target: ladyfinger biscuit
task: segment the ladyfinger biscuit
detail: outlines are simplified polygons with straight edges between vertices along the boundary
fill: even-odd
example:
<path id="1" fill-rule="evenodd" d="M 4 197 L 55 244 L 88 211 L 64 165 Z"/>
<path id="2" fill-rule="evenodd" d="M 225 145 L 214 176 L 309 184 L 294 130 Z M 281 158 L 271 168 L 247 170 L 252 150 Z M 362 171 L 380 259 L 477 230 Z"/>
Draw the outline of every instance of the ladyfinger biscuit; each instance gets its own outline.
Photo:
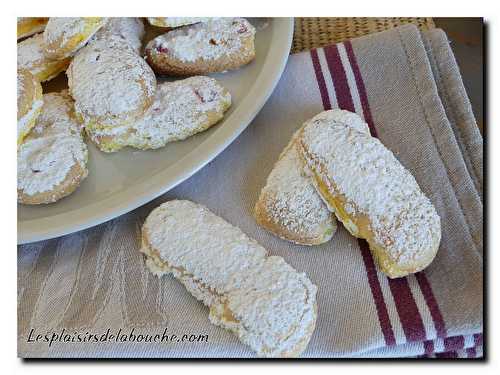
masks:
<path id="1" fill-rule="evenodd" d="M 110 128 L 131 123 L 141 118 L 153 102 L 156 89 L 156 78 L 153 71 L 140 55 L 116 36 L 110 36 L 109 38 L 96 40 L 81 49 L 71 63 L 67 71 L 69 91 L 75 102 L 75 110 L 80 119 L 87 125 L 106 127 Z M 120 43 L 124 48 L 119 48 Z"/>
<path id="2" fill-rule="evenodd" d="M 217 18 L 209 21 L 182 27 L 168 32 L 155 38 L 148 43 L 145 50 L 147 61 L 157 73 L 177 76 L 196 75 L 218 72 L 239 68 L 253 60 L 255 56 L 255 48 L 254 44 L 255 28 L 246 20 L 242 18 Z"/>
<path id="3" fill-rule="evenodd" d="M 142 231 L 142 251 L 146 256 L 146 264 L 152 272 L 158 276 L 170 273 L 181 282 L 192 295 L 210 308 L 209 318 L 211 322 L 235 333 L 242 342 L 250 346 L 260 357 L 298 357 L 305 349 L 314 330 L 316 317 L 316 288 L 304 273 L 298 273 L 280 257 L 267 255 L 267 251 L 253 240 L 249 238 L 238 228 L 233 226 L 204 207 L 189 201 L 174 200 L 163 204 L 151 212 L 144 224 Z"/>
<path id="4" fill-rule="evenodd" d="M 312 121 L 305 125 L 299 134 L 297 145 L 299 154 L 318 192 L 329 208 L 353 235 L 367 240 L 371 251 L 382 272 L 393 278 L 400 277 L 420 271 L 429 265 L 437 253 L 441 236 L 440 219 L 433 205 L 420 189 L 412 174 L 403 167 L 392 153 L 377 139 L 348 126 L 329 126 L 329 123 Z"/>
<path id="5" fill-rule="evenodd" d="M 87 125 L 86 130 L 89 137 L 102 151 L 109 152 L 117 151 L 126 146 L 142 149 L 156 149 L 164 146 L 168 143 L 185 139 L 197 133 L 204 131 L 218 122 L 223 118 L 224 112 L 231 106 L 231 94 L 213 78 L 197 76 L 172 82 L 165 82 L 158 85 L 155 100 L 143 118 L 132 124 L 113 129 L 97 128 Z"/>
<path id="6" fill-rule="evenodd" d="M 105 23 L 107 19 L 100 17 L 51 17 L 48 22 L 43 33 L 44 51 L 47 57 L 53 59 L 63 59 L 74 55 L 79 49 L 85 45 L 88 41 Z"/>
<path id="7" fill-rule="evenodd" d="M 17 72 L 17 144 L 19 145 L 35 124 L 35 122 L 41 111 L 43 102 L 42 97 L 42 87 L 36 78 L 28 71 L 24 69 L 18 69 Z"/>
<path id="8" fill-rule="evenodd" d="M 18 202 L 25 204 L 41 204 L 52 203 L 74 192 L 88 174 L 87 166 L 88 152 L 82 136 L 80 125 L 76 121 L 72 109 L 73 105 L 70 97 L 65 92 L 45 94 L 42 98 L 44 102 L 41 113 L 38 117 L 35 125 L 19 148 L 17 156 L 17 182 Z"/>
<path id="9" fill-rule="evenodd" d="M 70 62 L 70 58 L 56 59 L 52 59 L 47 57 L 44 52 L 43 42 L 43 38 L 42 34 L 37 34 L 24 40 L 17 44 L 17 63 L 18 69 L 25 69 L 35 76 L 38 81 L 43 82 L 47 81 L 55 77 L 60 73 L 66 70 Z"/>
<path id="10" fill-rule="evenodd" d="M 283 239 L 303 245 L 318 245 L 330 240 L 334 234 L 337 227 L 335 218 L 316 191 L 308 176 L 304 173 L 299 155 L 296 146 L 296 138 L 302 128 L 295 133 L 290 142 L 280 156 L 269 176 L 256 204 L 254 215 L 258 224 Z M 327 122 L 333 127 L 336 123 L 340 126 L 349 126 L 364 132 L 369 133 L 368 125 L 358 116 L 350 112 L 336 109 L 320 113 L 309 121 L 322 122 Z"/>
<path id="11" fill-rule="evenodd" d="M 317 245 L 329 241 L 335 232 L 337 227 L 335 219 L 315 190 L 308 177 L 304 174 L 295 144 L 296 135 L 294 135 L 274 166 L 270 174 L 255 206 L 254 216 L 259 225 L 283 239 L 302 245 Z"/>
<path id="12" fill-rule="evenodd" d="M 48 17 L 17 17 L 17 38 L 18 40 L 32 35 L 38 33 L 43 32 L 48 21 Z"/>

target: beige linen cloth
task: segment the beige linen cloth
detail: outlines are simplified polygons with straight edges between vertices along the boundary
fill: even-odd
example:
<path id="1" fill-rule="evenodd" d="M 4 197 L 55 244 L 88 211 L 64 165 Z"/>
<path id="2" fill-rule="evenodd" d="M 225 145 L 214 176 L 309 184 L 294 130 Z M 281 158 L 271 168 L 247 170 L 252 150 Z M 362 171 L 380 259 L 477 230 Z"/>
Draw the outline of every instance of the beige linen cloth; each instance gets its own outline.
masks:
<path id="1" fill-rule="evenodd" d="M 483 266 L 482 143 L 460 75 L 445 34 L 440 29 L 421 33 L 414 25 L 402 27 L 320 49 L 290 56 L 286 69 L 275 91 L 260 113 L 239 138 L 214 160 L 184 183 L 147 205 L 102 225 L 59 238 L 18 247 L 18 354 L 23 357 L 254 357 L 253 353 L 232 334 L 209 323 L 208 310 L 171 277 L 155 278 L 148 272 L 138 251 L 141 226 L 149 211 L 168 199 L 189 199 L 204 205 L 254 238 L 273 254 L 282 256 L 298 270 L 305 272 L 318 287 L 318 317 L 316 329 L 303 357 L 481 357 L 483 353 Z M 355 240 L 341 225 L 331 241 L 321 246 L 303 247 L 279 239 L 256 225 L 251 213 L 260 190 L 280 153 L 301 123 L 324 109 L 335 107 L 354 110 L 366 119 L 371 129 L 411 172 L 436 207 L 442 220 L 442 243 L 436 259 L 424 272 L 392 281 L 377 271 L 364 241 Z M 29 342 L 29 335 L 59 333 L 65 328 L 65 334 L 87 333 L 102 334 L 108 330 L 161 335 L 166 327 L 168 335 L 208 335 L 208 342 L 65 342 Z"/>

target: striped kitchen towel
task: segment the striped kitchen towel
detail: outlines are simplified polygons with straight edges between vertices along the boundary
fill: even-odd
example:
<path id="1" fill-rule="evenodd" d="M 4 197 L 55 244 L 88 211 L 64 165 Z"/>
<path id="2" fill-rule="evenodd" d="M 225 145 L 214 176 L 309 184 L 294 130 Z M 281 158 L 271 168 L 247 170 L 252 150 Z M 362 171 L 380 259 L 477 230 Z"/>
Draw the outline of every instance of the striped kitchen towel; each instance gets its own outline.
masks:
<path id="1" fill-rule="evenodd" d="M 440 29 L 421 33 L 415 26 L 404 26 L 305 53 L 292 55 L 273 95 L 253 122 L 232 145 L 194 176 L 156 200 L 130 213 L 102 225 L 57 239 L 18 246 L 18 352 L 21 357 L 150 357 L 154 358 L 227 357 L 254 357 L 253 353 L 230 333 L 209 323 L 207 309 L 186 292 L 180 284 L 170 277 L 158 280 L 145 269 L 139 251 L 139 230 L 146 215 L 161 202 L 174 198 L 189 199 L 203 204 L 254 238 L 273 254 L 282 256 L 295 268 L 306 273 L 318 287 L 318 318 L 315 332 L 303 357 L 315 358 L 336 357 L 395 357 L 478 358 L 483 356 L 483 262 L 482 143 L 459 72 L 445 34 Z M 304 247 L 283 241 L 257 226 L 252 216 L 253 207 L 274 163 L 296 129 L 306 120 L 322 110 L 336 107 L 357 112 L 368 122 L 373 136 L 378 137 L 412 173 L 439 213 L 443 229 L 441 246 L 435 261 L 422 272 L 401 279 L 389 279 L 379 272 L 365 242 L 352 237 L 341 226 L 331 241 L 320 246 Z M 158 343 L 136 342 L 67 342 L 63 339 L 52 343 L 29 341 L 37 333 L 66 332 L 69 336 L 88 333 L 103 334 L 109 329 L 146 334 L 161 334 L 165 328 L 172 334 L 206 335 L 207 341 Z"/>

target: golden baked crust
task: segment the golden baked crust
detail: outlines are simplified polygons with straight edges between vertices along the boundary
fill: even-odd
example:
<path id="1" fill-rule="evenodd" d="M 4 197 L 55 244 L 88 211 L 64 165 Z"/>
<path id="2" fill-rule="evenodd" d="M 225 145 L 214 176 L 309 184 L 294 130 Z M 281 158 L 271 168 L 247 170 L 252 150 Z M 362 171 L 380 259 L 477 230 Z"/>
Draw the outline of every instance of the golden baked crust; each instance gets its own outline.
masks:
<path id="1" fill-rule="evenodd" d="M 315 237 L 314 236 L 306 237 L 293 231 L 287 229 L 275 221 L 270 219 L 271 214 L 267 211 L 262 199 L 257 202 L 254 211 L 254 216 L 258 225 L 282 239 L 301 245 L 309 246 L 320 245 L 327 242 L 332 238 L 336 231 L 335 217 L 331 217 L 331 223 L 325 224 L 324 228 L 319 230 L 323 232 Z"/>
<path id="2" fill-rule="evenodd" d="M 255 29 L 247 20 L 240 18 L 217 18 L 210 21 L 182 27 L 168 32 L 150 41 L 145 48 L 146 59 L 156 73 L 178 76 L 200 75 L 236 69 L 251 62 L 255 56 L 255 48 L 254 43 Z"/>
<path id="3" fill-rule="evenodd" d="M 34 75 L 39 82 L 44 82 L 56 77 L 60 73 L 66 70 L 70 62 L 71 58 L 57 59 L 51 59 L 46 56 L 44 52 L 43 42 L 43 38 L 42 34 L 37 34 L 24 40 L 17 44 L 17 65 L 19 69 L 25 69 Z"/>
<path id="4" fill-rule="evenodd" d="M 18 40 L 32 35 L 38 33 L 43 32 L 48 21 L 49 17 L 17 17 L 17 38 Z"/>
<path id="5" fill-rule="evenodd" d="M 106 18 L 98 17 L 51 17 L 49 20 L 43 33 L 44 51 L 47 57 L 51 59 L 63 59 L 74 55 L 77 50 L 84 46 L 87 42 L 106 22 Z"/>

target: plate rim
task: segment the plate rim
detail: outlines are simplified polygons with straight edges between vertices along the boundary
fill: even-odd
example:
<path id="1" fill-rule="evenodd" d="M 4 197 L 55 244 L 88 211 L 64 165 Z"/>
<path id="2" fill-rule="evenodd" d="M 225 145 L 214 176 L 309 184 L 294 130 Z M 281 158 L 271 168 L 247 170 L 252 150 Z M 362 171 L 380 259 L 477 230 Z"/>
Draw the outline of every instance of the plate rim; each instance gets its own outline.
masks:
<path id="1" fill-rule="evenodd" d="M 131 211 L 151 201 L 172 189 L 196 173 L 225 149 L 246 129 L 267 101 L 278 83 L 285 69 L 292 43 L 294 26 L 294 18 L 274 17 L 270 48 L 257 79 L 244 99 L 225 121 L 230 121 L 234 125 L 219 128 L 209 137 L 174 164 L 168 167 L 142 183 L 133 185 L 96 203 L 81 208 L 72 212 L 67 212 L 45 218 L 40 218 L 22 221 L 17 221 L 17 245 L 55 238 L 93 227 L 113 219 Z M 103 203 L 108 208 L 92 213 L 92 209 L 98 205 L 102 207 Z M 253 100 L 253 93 L 265 92 L 257 100 Z M 56 225 L 64 219 L 70 225 Z M 123 195 L 135 197 L 123 200 Z M 203 153 L 197 152 L 200 147 L 204 149 Z M 170 176 L 168 182 L 161 181 Z M 240 113 L 244 107 L 246 113 Z M 143 189 L 149 184 L 149 189 Z"/>

